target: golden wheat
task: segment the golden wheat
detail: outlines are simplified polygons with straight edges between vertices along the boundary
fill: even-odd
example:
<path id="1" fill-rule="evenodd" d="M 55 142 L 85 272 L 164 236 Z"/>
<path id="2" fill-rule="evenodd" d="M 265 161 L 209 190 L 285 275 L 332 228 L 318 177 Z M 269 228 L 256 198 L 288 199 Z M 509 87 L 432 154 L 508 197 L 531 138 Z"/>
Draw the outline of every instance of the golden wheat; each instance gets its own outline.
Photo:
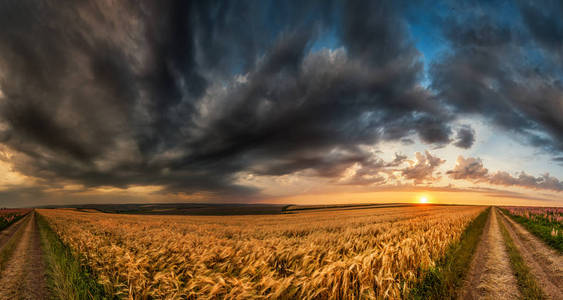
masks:
<path id="1" fill-rule="evenodd" d="M 149 298 L 183 299 L 187 298 L 210 299 L 222 298 L 281 299 L 293 298 L 306 299 L 349 299 L 402 298 L 424 270 L 433 265 L 435 260 L 442 256 L 452 242 L 458 240 L 466 225 L 482 211 L 483 207 L 438 207 L 434 206 L 312 212 L 289 215 L 251 216 L 154 216 L 120 215 L 57 210 L 39 210 L 63 241 L 82 257 L 82 263 L 89 266 L 107 291 L 124 298 L 136 299 Z"/>

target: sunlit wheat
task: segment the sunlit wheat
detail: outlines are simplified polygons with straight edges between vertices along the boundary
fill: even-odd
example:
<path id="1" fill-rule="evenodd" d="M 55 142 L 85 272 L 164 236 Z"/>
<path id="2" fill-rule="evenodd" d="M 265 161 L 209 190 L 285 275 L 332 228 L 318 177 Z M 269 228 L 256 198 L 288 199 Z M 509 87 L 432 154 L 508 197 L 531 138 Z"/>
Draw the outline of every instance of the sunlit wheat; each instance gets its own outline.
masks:
<path id="1" fill-rule="evenodd" d="M 174 299 L 189 298 L 206 299 L 227 298 L 246 298 L 270 299 L 283 298 L 314 299 L 401 298 L 417 279 L 422 271 L 433 265 L 435 260 L 442 256 L 452 242 L 458 239 L 466 225 L 485 208 L 478 207 L 403 207 L 373 209 L 314 212 L 286 215 L 225 217 L 221 216 L 150 216 L 118 215 L 58 210 L 40 210 L 63 241 L 82 257 L 82 262 L 91 268 L 100 282 L 108 291 L 124 298 L 139 299 L 148 297 Z"/>

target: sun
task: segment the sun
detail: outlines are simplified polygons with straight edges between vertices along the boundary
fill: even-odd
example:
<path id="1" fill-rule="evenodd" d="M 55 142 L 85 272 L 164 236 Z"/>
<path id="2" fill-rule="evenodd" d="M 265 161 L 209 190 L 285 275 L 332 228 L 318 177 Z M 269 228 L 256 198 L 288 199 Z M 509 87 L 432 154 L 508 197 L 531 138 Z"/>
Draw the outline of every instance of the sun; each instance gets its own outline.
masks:
<path id="1" fill-rule="evenodd" d="M 428 198 L 424 196 L 422 196 L 421 198 L 420 196 L 419 202 L 422 203 L 428 203 Z"/>

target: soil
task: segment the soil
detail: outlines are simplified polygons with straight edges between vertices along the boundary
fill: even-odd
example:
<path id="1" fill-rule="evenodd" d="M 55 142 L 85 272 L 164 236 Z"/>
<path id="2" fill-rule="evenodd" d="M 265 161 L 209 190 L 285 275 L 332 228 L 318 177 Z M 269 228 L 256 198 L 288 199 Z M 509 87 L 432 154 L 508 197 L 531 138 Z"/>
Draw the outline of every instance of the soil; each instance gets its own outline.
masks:
<path id="1" fill-rule="evenodd" d="M 490 213 L 481 238 L 470 266 L 470 270 L 468 274 L 461 294 L 459 299 L 515 299 L 519 298 L 519 292 L 517 282 L 510 265 L 510 261 L 507 252 L 497 219 L 500 217 L 496 209 L 493 208 Z"/>
<path id="2" fill-rule="evenodd" d="M 45 268 L 41 246 L 39 231 L 35 218 L 35 212 L 31 212 L 16 229 L 25 230 L 17 242 L 15 250 L 0 275 L 0 299 L 48 299 L 48 291 L 45 278 Z"/>
<path id="3" fill-rule="evenodd" d="M 563 255 L 551 248 L 534 235 L 529 232 L 521 225 L 506 216 L 502 215 L 502 219 L 508 231 L 526 264 L 530 269 L 544 293 L 551 299 L 563 299 Z"/>
<path id="4" fill-rule="evenodd" d="M 28 215 L 22 218 L 3 230 L 0 231 L 0 250 L 3 250 L 2 249 L 10 239 L 26 221 L 30 218 L 30 214 L 28 214 Z"/>

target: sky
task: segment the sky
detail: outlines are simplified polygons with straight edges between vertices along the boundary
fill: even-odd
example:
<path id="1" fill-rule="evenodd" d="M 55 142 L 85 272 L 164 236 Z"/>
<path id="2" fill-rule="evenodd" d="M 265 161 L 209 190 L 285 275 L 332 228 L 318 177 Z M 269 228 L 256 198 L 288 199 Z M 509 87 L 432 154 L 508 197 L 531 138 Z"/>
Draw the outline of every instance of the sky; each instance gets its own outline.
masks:
<path id="1" fill-rule="evenodd" d="M 8 0 L 0 3 L 0 208 L 54 204 L 170 202 L 217 202 L 316 204 L 322 203 L 417 202 L 422 196 L 435 203 L 563 206 L 563 4 L 559 1 L 261 1 L 73 1 L 62 6 L 52 1 Z"/>

